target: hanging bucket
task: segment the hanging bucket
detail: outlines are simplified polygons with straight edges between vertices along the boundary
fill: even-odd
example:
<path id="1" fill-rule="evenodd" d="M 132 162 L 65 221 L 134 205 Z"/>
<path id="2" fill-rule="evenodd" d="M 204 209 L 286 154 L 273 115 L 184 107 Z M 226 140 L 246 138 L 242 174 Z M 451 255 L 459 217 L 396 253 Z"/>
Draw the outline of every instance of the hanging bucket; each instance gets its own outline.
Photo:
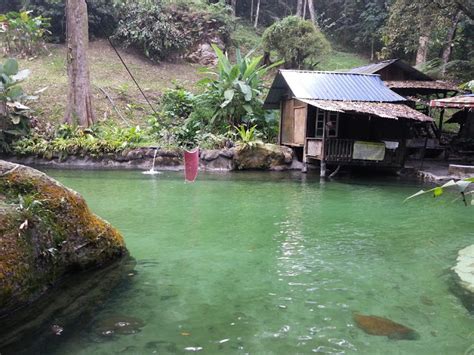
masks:
<path id="1" fill-rule="evenodd" d="M 185 171 L 185 182 L 194 182 L 196 179 L 198 175 L 199 167 L 199 148 L 189 151 L 186 150 L 184 153 Z"/>

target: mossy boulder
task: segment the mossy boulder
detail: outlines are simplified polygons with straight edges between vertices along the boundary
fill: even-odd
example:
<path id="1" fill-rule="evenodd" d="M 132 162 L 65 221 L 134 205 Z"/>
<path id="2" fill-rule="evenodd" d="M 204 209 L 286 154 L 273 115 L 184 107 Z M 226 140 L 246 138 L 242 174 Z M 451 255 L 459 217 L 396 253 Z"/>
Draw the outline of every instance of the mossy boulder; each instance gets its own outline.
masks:
<path id="1" fill-rule="evenodd" d="M 271 144 L 259 143 L 251 146 L 247 145 L 239 145 L 235 151 L 234 158 L 234 163 L 238 170 L 283 170 L 289 168 L 293 160 L 293 151 L 288 147 Z"/>
<path id="2" fill-rule="evenodd" d="M 28 167 L 0 160 L 0 317 L 28 304 L 43 294 L 67 274 L 85 270 L 103 267 L 128 254 L 123 239 L 116 229 L 90 211 L 82 197 L 77 193 L 67 188 L 45 174 Z"/>

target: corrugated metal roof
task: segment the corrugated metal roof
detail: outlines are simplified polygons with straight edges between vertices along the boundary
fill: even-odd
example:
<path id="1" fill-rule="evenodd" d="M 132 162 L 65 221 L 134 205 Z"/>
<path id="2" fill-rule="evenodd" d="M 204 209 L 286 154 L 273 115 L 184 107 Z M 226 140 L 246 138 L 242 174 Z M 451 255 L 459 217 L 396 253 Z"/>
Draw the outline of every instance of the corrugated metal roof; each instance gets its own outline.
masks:
<path id="1" fill-rule="evenodd" d="M 265 107 L 270 108 L 278 108 L 283 95 L 288 93 L 293 97 L 299 99 L 311 99 L 324 100 L 347 101 L 378 102 L 397 102 L 406 101 L 406 99 L 387 88 L 378 75 L 373 75 L 349 73 L 310 71 L 284 70 L 280 70 L 275 79 L 265 101 Z"/>
<path id="2" fill-rule="evenodd" d="M 433 79 L 410 65 L 399 59 L 390 59 L 392 60 L 387 60 L 377 63 L 370 64 L 365 66 L 357 67 L 349 70 L 350 73 L 371 74 L 377 74 L 383 69 L 387 67 L 392 65 L 411 75 L 407 79 L 428 81 L 432 81 Z"/>
<path id="3" fill-rule="evenodd" d="M 350 70 L 348 71 L 351 73 L 370 74 L 374 74 L 378 72 L 380 70 L 398 61 L 398 59 L 390 59 L 392 60 L 387 60 L 377 63 L 370 64 L 363 66 L 357 67 Z"/>
<path id="4" fill-rule="evenodd" d="M 430 122 L 434 120 L 432 118 L 403 104 L 386 103 L 364 102 L 331 101 L 325 100 L 300 100 L 306 103 L 324 110 L 329 111 L 345 113 L 359 113 L 376 116 L 382 118 L 393 119 L 397 120 L 401 118 L 425 122 Z"/>

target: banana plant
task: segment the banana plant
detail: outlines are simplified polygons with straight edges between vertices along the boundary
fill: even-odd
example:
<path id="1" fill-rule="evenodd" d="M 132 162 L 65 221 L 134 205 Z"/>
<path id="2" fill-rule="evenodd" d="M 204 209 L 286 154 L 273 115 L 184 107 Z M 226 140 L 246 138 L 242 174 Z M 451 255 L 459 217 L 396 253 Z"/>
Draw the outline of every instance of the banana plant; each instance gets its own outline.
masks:
<path id="1" fill-rule="evenodd" d="M 239 124 L 247 118 L 251 118 L 256 115 L 264 115 L 262 96 L 264 87 L 262 79 L 267 73 L 271 69 L 284 63 L 280 61 L 268 66 L 261 64 L 264 56 L 253 56 L 253 51 L 242 57 L 240 50 L 236 50 L 236 63 L 232 63 L 224 52 L 217 45 L 212 45 L 218 60 L 217 67 L 217 72 L 207 69 L 204 72 L 215 79 L 208 78 L 200 81 L 200 85 L 206 85 L 208 92 L 218 98 L 218 104 L 211 120 L 211 124 L 220 123 L 235 126 Z"/>
<path id="2" fill-rule="evenodd" d="M 405 202 L 411 199 L 419 196 L 428 194 L 432 194 L 434 198 L 441 196 L 447 188 L 455 187 L 461 195 L 454 201 L 461 199 L 467 207 L 468 205 L 467 197 L 471 196 L 470 204 L 474 206 L 474 191 L 467 191 L 467 189 L 474 181 L 474 177 L 472 178 L 468 178 L 461 180 L 457 181 L 451 180 L 441 186 L 436 187 L 432 189 L 426 190 L 421 190 L 405 199 Z"/>

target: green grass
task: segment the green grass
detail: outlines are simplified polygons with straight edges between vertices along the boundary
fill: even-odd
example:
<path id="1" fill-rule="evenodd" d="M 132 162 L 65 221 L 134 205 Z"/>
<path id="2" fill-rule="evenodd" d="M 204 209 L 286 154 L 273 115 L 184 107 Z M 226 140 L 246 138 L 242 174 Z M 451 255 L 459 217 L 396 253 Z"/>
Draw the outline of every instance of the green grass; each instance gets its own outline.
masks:
<path id="1" fill-rule="evenodd" d="M 355 67 L 362 66 L 368 64 L 368 59 L 353 53 L 344 52 L 333 50 L 328 54 L 322 57 L 317 67 L 318 70 L 337 71 L 350 69 Z"/>
<path id="2" fill-rule="evenodd" d="M 236 26 L 234 31 L 232 34 L 232 39 L 233 43 L 236 47 L 241 49 L 243 53 L 245 53 L 251 50 L 256 49 L 261 52 L 261 38 L 260 29 L 255 30 L 250 24 L 238 22 Z"/>
<path id="3" fill-rule="evenodd" d="M 90 43 L 89 54 L 90 73 L 92 85 L 93 103 L 97 117 L 100 121 L 113 120 L 119 124 L 123 123 L 109 101 L 104 95 L 99 88 L 104 89 L 112 98 L 118 108 L 131 124 L 144 124 L 151 110 L 109 44 L 103 40 L 98 40 Z M 46 87 L 48 88 L 39 95 L 39 100 L 29 104 L 34 110 L 40 122 L 56 125 L 62 121 L 64 115 L 67 98 L 68 85 L 66 65 L 66 51 L 64 45 L 50 45 L 49 53 L 30 59 L 20 60 L 20 68 L 31 70 L 31 75 L 23 85 L 25 92 L 32 94 L 36 91 Z M 197 72 L 199 65 L 184 62 L 162 63 L 156 64 L 143 57 L 120 48 L 122 56 L 149 99 L 156 108 L 160 97 L 166 88 L 171 88 L 178 84 L 191 91 L 195 91 L 195 83 L 202 78 Z"/>

